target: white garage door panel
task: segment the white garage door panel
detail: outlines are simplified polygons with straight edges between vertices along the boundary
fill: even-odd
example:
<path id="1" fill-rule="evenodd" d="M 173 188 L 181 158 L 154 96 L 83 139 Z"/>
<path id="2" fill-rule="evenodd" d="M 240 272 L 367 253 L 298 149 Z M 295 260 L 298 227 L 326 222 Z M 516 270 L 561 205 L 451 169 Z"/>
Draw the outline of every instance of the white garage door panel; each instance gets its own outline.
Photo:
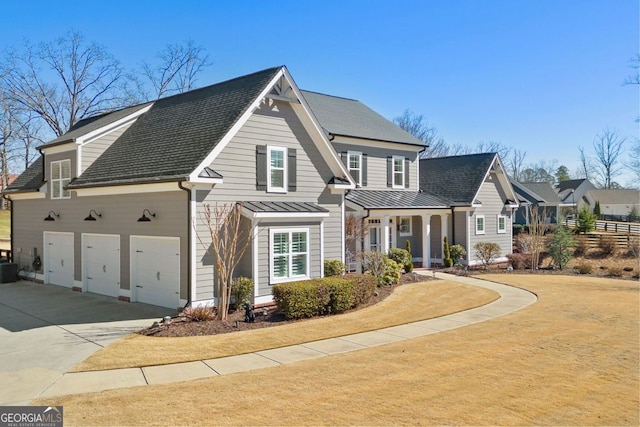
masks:
<path id="1" fill-rule="evenodd" d="M 74 237 L 73 233 L 62 233 L 44 232 L 45 279 L 46 283 L 69 287 L 74 286 Z"/>
<path id="2" fill-rule="evenodd" d="M 171 308 L 177 308 L 179 304 L 180 275 L 179 273 L 180 257 L 179 239 L 132 237 L 132 254 L 135 258 L 132 262 L 136 301 Z"/>
<path id="3" fill-rule="evenodd" d="M 119 297 L 120 281 L 120 235 L 95 235 L 83 234 L 83 243 L 84 277 L 86 289 L 89 292 L 115 297 Z"/>

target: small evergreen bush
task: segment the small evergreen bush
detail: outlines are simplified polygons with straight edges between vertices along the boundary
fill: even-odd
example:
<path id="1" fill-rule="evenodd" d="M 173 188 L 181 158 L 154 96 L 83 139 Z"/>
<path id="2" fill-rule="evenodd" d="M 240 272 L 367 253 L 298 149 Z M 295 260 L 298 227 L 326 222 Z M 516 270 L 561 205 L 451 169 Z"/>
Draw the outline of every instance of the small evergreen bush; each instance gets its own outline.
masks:
<path id="1" fill-rule="evenodd" d="M 251 278 L 243 277 L 238 277 L 233 280 L 231 286 L 231 294 L 234 300 L 236 309 L 237 310 L 241 309 L 245 304 L 251 304 L 253 300 L 254 290 L 254 282 Z"/>
<path id="2" fill-rule="evenodd" d="M 444 239 L 444 253 L 443 262 L 444 266 L 448 268 L 453 266 L 453 260 L 451 257 L 450 249 L 447 236 L 445 236 Z"/>
<path id="3" fill-rule="evenodd" d="M 405 272 L 406 273 L 410 273 L 412 272 L 414 268 L 414 264 L 410 261 L 409 263 L 405 264 L 404 268 Z"/>
<path id="4" fill-rule="evenodd" d="M 465 249 L 462 245 L 456 244 L 457 245 L 452 245 L 449 247 L 450 257 L 455 265 L 460 265 L 462 260 L 462 259 L 466 257 L 467 253 Z"/>
<path id="5" fill-rule="evenodd" d="M 399 248 L 390 248 L 388 254 L 388 258 L 394 261 L 399 265 L 401 269 L 404 268 L 406 272 L 406 265 L 411 262 L 411 254 L 407 250 Z"/>
<path id="6" fill-rule="evenodd" d="M 356 307 L 369 302 L 376 292 L 377 286 L 377 279 L 373 275 L 367 274 L 357 274 L 354 273 L 343 276 L 343 279 L 353 281 L 355 285 L 354 292 L 354 303 Z"/>
<path id="7" fill-rule="evenodd" d="M 384 273 L 378 280 L 379 286 L 391 286 L 395 285 L 399 282 L 401 275 L 401 266 L 397 263 L 391 259 L 387 258 L 385 261 Z"/>
<path id="8" fill-rule="evenodd" d="M 347 266 L 346 264 L 339 260 L 324 260 L 324 276 L 326 277 L 342 275 L 346 272 Z"/>
<path id="9" fill-rule="evenodd" d="M 577 230 L 582 233 L 588 233 L 594 230 L 596 221 L 596 215 L 590 212 L 586 206 L 578 213 L 577 226 Z"/>
<path id="10" fill-rule="evenodd" d="M 573 256 L 573 249 L 575 245 L 574 243 L 573 236 L 567 228 L 562 226 L 556 228 L 554 234 L 549 238 L 548 245 L 548 252 L 553 260 L 555 265 L 558 265 L 561 270 L 566 266 Z"/>

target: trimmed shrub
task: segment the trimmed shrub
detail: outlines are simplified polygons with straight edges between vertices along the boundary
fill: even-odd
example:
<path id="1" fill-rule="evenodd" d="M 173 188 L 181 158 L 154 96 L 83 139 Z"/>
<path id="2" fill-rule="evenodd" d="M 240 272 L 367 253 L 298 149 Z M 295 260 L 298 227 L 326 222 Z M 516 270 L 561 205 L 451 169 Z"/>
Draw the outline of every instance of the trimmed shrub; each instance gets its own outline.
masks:
<path id="1" fill-rule="evenodd" d="M 450 253 L 450 257 L 453 261 L 454 265 L 459 265 L 461 264 L 461 260 L 466 257 L 467 253 L 465 249 L 462 245 L 457 244 L 455 245 L 451 245 L 449 248 Z"/>
<path id="2" fill-rule="evenodd" d="M 324 260 L 324 276 L 326 277 L 342 275 L 346 272 L 347 266 L 346 264 L 339 260 Z"/>
<path id="3" fill-rule="evenodd" d="M 253 299 L 254 291 L 254 283 L 251 278 L 243 277 L 238 277 L 233 280 L 231 286 L 231 294 L 234 300 L 236 310 L 240 310 L 245 304 L 251 304 Z"/>
<path id="4" fill-rule="evenodd" d="M 443 262 L 444 266 L 448 268 L 453 266 L 453 259 L 451 258 L 450 247 L 448 243 L 448 239 L 446 235 L 443 240 L 444 244 L 444 251 Z"/>
<path id="5" fill-rule="evenodd" d="M 606 235 L 601 235 L 598 242 L 598 246 L 601 250 L 603 255 L 607 256 L 615 254 L 616 249 L 616 242 L 614 238 L 610 236 Z"/>
<path id="6" fill-rule="evenodd" d="M 575 266 L 575 268 L 578 272 L 580 274 L 588 274 L 592 273 L 593 269 L 591 265 L 584 263 L 583 264 L 579 264 Z"/>
<path id="7" fill-rule="evenodd" d="M 410 273 L 412 272 L 414 268 L 414 264 L 410 261 L 409 263 L 405 264 L 404 268 L 405 272 L 406 273 Z"/>
<path id="8" fill-rule="evenodd" d="M 411 254 L 407 250 L 399 248 L 390 248 L 388 254 L 388 258 L 396 262 L 401 268 L 405 268 L 406 265 L 411 262 Z"/>
<path id="9" fill-rule="evenodd" d="M 508 254 L 506 255 L 512 267 L 517 270 L 527 269 L 531 269 L 532 265 L 532 254 L 514 253 L 512 254 Z"/>
<path id="10" fill-rule="evenodd" d="M 279 284 L 272 287 L 272 293 L 279 309 L 287 319 L 307 318 L 325 314 L 337 313 L 345 311 L 369 301 L 374 294 L 377 286 L 377 280 L 372 275 L 351 274 L 340 277 L 331 277 Z"/>
<path id="11" fill-rule="evenodd" d="M 517 249 L 520 253 L 532 253 L 535 248 L 535 237 L 527 233 L 523 233 L 516 236 L 515 241 L 515 245 Z"/>
<path id="12" fill-rule="evenodd" d="M 366 303 L 374 296 L 377 288 L 377 279 L 373 276 L 369 274 L 357 274 L 356 273 L 344 275 L 342 279 L 354 281 L 355 286 L 354 291 L 354 303 L 356 307 Z"/>
<path id="13" fill-rule="evenodd" d="M 398 283 L 400 279 L 401 275 L 401 266 L 391 259 L 387 258 L 385 261 L 385 266 L 383 275 L 378 279 L 379 286 L 392 286 Z"/>

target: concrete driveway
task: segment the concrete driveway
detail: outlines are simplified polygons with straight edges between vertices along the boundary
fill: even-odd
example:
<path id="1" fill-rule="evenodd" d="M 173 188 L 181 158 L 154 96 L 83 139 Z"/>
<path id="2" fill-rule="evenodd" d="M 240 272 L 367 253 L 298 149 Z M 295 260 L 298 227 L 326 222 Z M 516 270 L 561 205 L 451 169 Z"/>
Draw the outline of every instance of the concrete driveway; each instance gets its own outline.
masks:
<path id="1" fill-rule="evenodd" d="M 143 304 L 122 302 L 115 299 L 92 294 L 74 292 L 67 288 L 22 281 L 14 283 L 0 284 L 0 385 L 0 405 L 26 405 L 72 367 L 106 345 L 130 333 L 148 326 L 165 315 L 175 314 L 174 310 Z"/>

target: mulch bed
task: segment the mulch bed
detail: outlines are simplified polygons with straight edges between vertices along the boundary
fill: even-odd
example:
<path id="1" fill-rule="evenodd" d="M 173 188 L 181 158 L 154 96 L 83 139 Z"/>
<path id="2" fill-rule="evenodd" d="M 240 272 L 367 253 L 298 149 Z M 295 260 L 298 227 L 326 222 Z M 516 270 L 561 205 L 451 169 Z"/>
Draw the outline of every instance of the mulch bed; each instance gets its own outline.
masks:
<path id="1" fill-rule="evenodd" d="M 233 311 L 229 313 L 227 320 L 194 321 L 180 316 L 173 318 L 170 325 L 156 324 L 137 333 L 147 336 L 162 337 L 201 336 L 236 332 L 246 330 L 278 326 L 289 323 L 306 321 L 310 319 L 289 320 L 281 313 L 272 307 L 265 316 L 259 308 L 255 313 L 255 321 L 251 323 L 244 322 L 245 314 L 244 310 Z M 382 301 L 392 293 L 396 287 L 406 284 L 430 280 L 434 278 L 411 273 L 402 275 L 400 282 L 397 286 L 387 286 L 378 288 L 377 294 L 366 304 L 348 311 L 355 311 Z"/>

